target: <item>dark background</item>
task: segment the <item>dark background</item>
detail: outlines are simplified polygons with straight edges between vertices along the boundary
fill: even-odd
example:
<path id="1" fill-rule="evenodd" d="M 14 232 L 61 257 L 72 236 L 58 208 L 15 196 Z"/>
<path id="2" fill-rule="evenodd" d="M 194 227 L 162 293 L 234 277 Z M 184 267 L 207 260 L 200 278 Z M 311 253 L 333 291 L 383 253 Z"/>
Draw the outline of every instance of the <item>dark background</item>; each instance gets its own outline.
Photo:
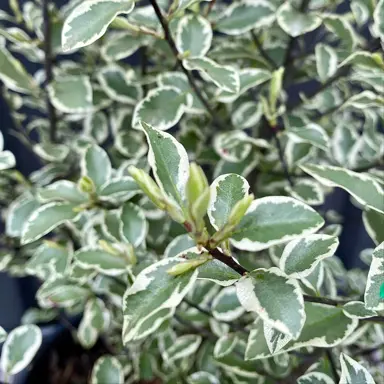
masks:
<path id="1" fill-rule="evenodd" d="M 340 245 L 337 251 L 337 254 L 348 268 L 352 268 L 362 264 L 359 259 L 360 250 L 375 246 L 364 229 L 361 216 L 362 212 L 350 203 L 348 194 L 341 189 L 337 189 L 335 192 L 328 196 L 324 209 L 333 209 L 340 213 L 343 217 L 343 230 L 340 236 Z M 28 308 L 35 305 L 34 297 L 37 285 L 36 281 L 32 278 L 12 278 L 0 272 L 0 325 L 9 330 L 13 328 L 19 324 L 22 313 Z M 35 157 L 27 150 L 23 146 L 14 136 L 10 135 L 10 129 L 12 129 L 12 123 L 7 106 L 0 95 L 0 115 L 1 127 L 0 129 L 4 136 L 5 148 L 13 152 L 16 158 L 17 164 L 17 169 L 25 175 L 28 175 L 40 166 Z M 317 84 L 309 82 L 302 86 L 290 89 L 291 96 L 296 98 L 300 91 L 308 92 Z M 15 54 L 18 58 L 22 60 L 29 73 L 33 73 L 38 69 L 38 65 L 24 60 L 19 56 Z M 7 0 L 1 0 L 0 8 L 10 13 Z M 56 4 L 60 6 L 66 3 L 66 0 L 56 0 Z M 0 231 L 4 231 L 4 227 L 0 224 Z M 21 6 L 26 0 L 19 0 Z M 344 4 L 340 10 L 342 10 L 348 4 Z"/>

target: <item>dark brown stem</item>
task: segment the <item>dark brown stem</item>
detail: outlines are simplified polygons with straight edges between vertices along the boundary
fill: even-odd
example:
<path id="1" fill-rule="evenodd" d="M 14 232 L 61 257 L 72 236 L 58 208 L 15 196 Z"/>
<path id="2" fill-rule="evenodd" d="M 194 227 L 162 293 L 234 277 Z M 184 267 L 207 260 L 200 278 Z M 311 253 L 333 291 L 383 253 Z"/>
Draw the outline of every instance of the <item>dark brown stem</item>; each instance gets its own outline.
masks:
<path id="1" fill-rule="evenodd" d="M 348 302 L 349 301 L 343 300 L 338 300 L 322 297 L 311 296 L 307 295 L 303 295 L 304 299 L 306 302 L 319 303 L 333 306 L 337 306 L 342 305 Z"/>
<path id="2" fill-rule="evenodd" d="M 368 318 L 360 320 L 363 322 L 369 322 L 384 323 L 384 316 L 375 316 Z"/>
<path id="3" fill-rule="evenodd" d="M 338 372 L 336 363 L 331 349 L 326 349 L 325 352 L 327 358 L 329 362 L 333 376 L 335 383 L 339 383 L 340 379 Z"/>
<path id="4" fill-rule="evenodd" d="M 173 38 L 170 31 L 167 20 L 164 18 L 160 8 L 156 0 L 149 0 L 164 31 L 164 36 L 168 43 L 177 61 L 178 65 L 186 76 L 191 87 L 196 95 L 202 103 L 208 112 L 211 116 L 216 125 L 222 128 L 220 122 L 216 119 L 215 114 L 213 110 L 204 96 L 197 86 L 193 77 L 191 73 L 184 67 L 181 59 L 180 59 L 178 50 L 176 46 Z"/>
<path id="5" fill-rule="evenodd" d="M 208 249 L 208 252 L 216 259 L 227 265 L 227 266 L 231 268 L 235 271 L 242 275 L 246 274 L 248 271 L 234 260 L 231 256 L 226 255 L 216 248 L 212 248 L 214 249 Z"/>
<path id="6" fill-rule="evenodd" d="M 268 63 L 273 69 L 277 69 L 277 65 L 267 53 L 264 49 L 258 37 L 254 31 L 252 29 L 251 32 L 252 39 L 256 47 L 261 55 Z"/>
<path id="7" fill-rule="evenodd" d="M 148 47 L 145 46 L 141 47 L 141 75 L 143 80 L 145 81 L 145 78 L 147 74 L 148 65 L 147 48 Z M 143 91 L 144 97 L 146 96 L 148 91 L 148 86 L 144 82 L 143 87 Z"/>
<path id="8" fill-rule="evenodd" d="M 207 9 L 205 13 L 205 17 L 209 16 L 209 15 L 213 8 L 216 2 L 216 0 L 210 0 L 212 1 L 208 4 Z"/>
<path id="9" fill-rule="evenodd" d="M 52 33 L 50 17 L 49 10 L 49 0 L 43 0 L 43 9 L 44 31 L 44 52 L 45 56 L 44 60 L 44 64 L 46 79 L 46 86 L 50 84 L 53 80 L 53 67 L 52 54 L 51 39 Z M 49 133 L 50 139 L 52 143 L 57 143 L 57 121 L 56 112 L 54 107 L 50 101 L 48 95 L 46 95 L 46 101 L 47 111 L 49 123 Z"/>

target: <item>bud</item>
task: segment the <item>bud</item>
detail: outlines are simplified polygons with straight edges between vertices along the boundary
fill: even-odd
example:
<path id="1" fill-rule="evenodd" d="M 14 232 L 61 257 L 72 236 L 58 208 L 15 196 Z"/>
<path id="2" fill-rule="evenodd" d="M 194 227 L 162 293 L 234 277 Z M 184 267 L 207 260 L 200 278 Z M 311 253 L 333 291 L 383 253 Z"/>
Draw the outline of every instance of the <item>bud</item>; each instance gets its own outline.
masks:
<path id="1" fill-rule="evenodd" d="M 136 182 L 143 191 L 157 207 L 163 210 L 165 209 L 164 197 L 160 189 L 154 180 L 143 170 L 132 165 L 127 169 L 131 175 Z"/>
<path id="2" fill-rule="evenodd" d="M 277 111 L 276 110 L 277 101 L 281 92 L 283 83 L 283 80 L 285 68 L 283 67 L 282 67 L 277 70 L 273 72 L 272 78 L 270 82 L 269 99 L 269 104 L 272 111 L 273 112 Z"/>
<path id="3" fill-rule="evenodd" d="M 235 204 L 235 205 L 232 209 L 228 219 L 228 224 L 233 227 L 237 226 L 240 222 L 252 202 L 254 198 L 254 194 L 251 194 L 246 196 Z"/>
<path id="4" fill-rule="evenodd" d="M 175 265 L 171 268 L 167 270 L 167 273 L 173 276 L 177 276 L 185 273 L 191 270 L 196 268 L 211 259 L 210 255 L 208 254 L 204 254 L 199 257 L 200 258 L 188 260 Z"/>
<path id="5" fill-rule="evenodd" d="M 181 223 L 184 223 L 185 219 L 185 217 L 181 209 L 172 202 L 171 200 L 167 199 L 165 201 L 165 208 L 164 208 L 174 221 Z"/>
<path id="6" fill-rule="evenodd" d="M 204 172 L 202 168 L 195 163 L 190 163 L 190 170 L 189 177 L 186 188 L 186 193 L 189 204 L 191 204 L 195 202 L 208 187 L 208 182 Z"/>
<path id="7" fill-rule="evenodd" d="M 82 176 L 78 182 L 78 186 L 81 191 L 87 194 L 94 194 L 96 190 L 95 186 L 92 180 L 92 179 L 87 176 Z"/>
<path id="8" fill-rule="evenodd" d="M 210 200 L 210 189 L 208 186 L 201 194 L 193 203 L 191 207 L 191 215 L 194 222 L 196 226 L 197 232 L 200 232 L 204 227 L 204 218 L 207 212 Z"/>

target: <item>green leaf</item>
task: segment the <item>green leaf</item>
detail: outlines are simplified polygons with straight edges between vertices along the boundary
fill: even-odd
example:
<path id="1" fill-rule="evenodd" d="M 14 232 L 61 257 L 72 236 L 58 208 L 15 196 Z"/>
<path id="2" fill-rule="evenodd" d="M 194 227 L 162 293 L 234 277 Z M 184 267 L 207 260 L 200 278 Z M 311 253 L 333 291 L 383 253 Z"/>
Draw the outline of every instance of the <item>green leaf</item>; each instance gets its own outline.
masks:
<path id="1" fill-rule="evenodd" d="M 80 267 L 88 270 L 90 269 L 109 276 L 118 276 L 126 272 L 129 265 L 128 261 L 123 256 L 110 253 L 102 249 L 91 249 L 83 248 L 78 251 L 74 254 L 74 258 L 76 262 Z"/>
<path id="2" fill-rule="evenodd" d="M 219 294 L 213 299 L 212 304 L 211 310 L 213 315 L 217 320 L 226 322 L 229 321 L 233 321 L 239 318 L 245 311 L 241 305 L 239 301 L 237 295 L 235 286 L 230 286 L 221 290 Z"/>
<path id="3" fill-rule="evenodd" d="M 351 65 L 367 69 L 379 69 L 384 70 L 384 64 L 382 55 L 379 53 L 373 53 L 362 51 L 358 51 L 360 52 L 355 52 L 345 59 L 339 66 L 340 67 L 347 65 Z"/>
<path id="4" fill-rule="evenodd" d="M 5 47 L 0 47 L 0 78 L 4 83 L 7 88 L 14 91 L 28 94 L 33 93 L 37 90 L 37 86 L 34 80 L 27 72 L 21 63 L 11 55 L 9 51 Z"/>
<path id="5" fill-rule="evenodd" d="M 329 138 L 327 134 L 324 129 L 320 126 L 314 123 L 311 123 L 301 128 L 293 128 L 288 131 L 288 134 L 297 142 L 309 143 L 316 147 L 328 152 L 329 142 Z"/>
<path id="6" fill-rule="evenodd" d="M 233 113 L 231 117 L 232 123 L 236 128 L 241 129 L 245 129 L 253 127 L 259 123 L 263 115 L 261 103 L 256 103 L 252 101 L 248 101 L 241 104 Z"/>
<path id="7" fill-rule="evenodd" d="M 80 48 L 91 44 L 105 34 L 110 23 L 114 20 L 117 15 L 122 13 L 127 14 L 134 9 L 134 0 L 86 0 L 77 5 L 68 16 L 64 22 L 62 33 L 62 48 L 64 52 Z"/>
<path id="8" fill-rule="evenodd" d="M 213 0 L 179 0 L 178 3 L 178 10 L 182 10 L 188 8 L 197 3 L 199 3 L 203 1 L 205 1 L 209 2 Z"/>
<path id="9" fill-rule="evenodd" d="M 116 199 L 120 201 L 124 201 L 129 200 L 134 196 L 141 192 L 138 186 L 131 176 L 123 176 L 119 177 L 113 178 L 106 182 L 100 190 L 99 197 L 109 200 L 109 199 L 114 200 Z"/>
<path id="10" fill-rule="evenodd" d="M 28 219 L 23 228 L 21 240 L 22 244 L 27 244 L 39 239 L 60 225 L 67 221 L 74 220 L 78 214 L 74 209 L 77 204 L 65 203 L 60 203 L 52 202 L 40 207 L 31 214 Z"/>
<path id="11" fill-rule="evenodd" d="M 382 187 L 373 179 L 368 175 L 355 172 L 345 169 L 333 166 L 323 165 L 307 164 L 305 165 L 300 165 L 301 169 L 312 176 L 321 183 L 329 187 L 339 187 L 345 190 L 350 194 L 361 204 L 384 214 L 384 192 Z"/>
<path id="12" fill-rule="evenodd" d="M 126 202 L 123 206 L 120 218 L 121 222 L 120 232 L 122 238 L 129 242 L 132 246 L 137 247 L 144 242 L 145 239 L 148 232 L 148 225 L 145 216 L 144 211 L 138 206 L 130 202 Z"/>
<path id="13" fill-rule="evenodd" d="M 125 73 L 122 68 L 116 65 L 112 65 L 104 68 L 99 71 L 98 76 L 98 80 L 102 87 L 102 88 L 111 99 L 127 104 L 136 105 L 138 101 L 142 98 L 142 91 L 140 87 L 132 83 L 133 82 L 134 72 L 132 71 Z"/>
<path id="14" fill-rule="evenodd" d="M 164 252 L 164 257 L 173 257 L 177 256 L 184 251 L 185 251 L 195 246 L 195 242 L 188 234 L 184 234 L 176 237 L 169 243 Z"/>
<path id="15" fill-rule="evenodd" d="M 200 345 L 202 341 L 202 337 L 198 335 L 183 335 L 178 337 L 172 345 L 165 352 L 167 357 L 166 359 L 167 363 L 172 363 L 183 358 L 189 357 L 196 352 Z"/>
<path id="16" fill-rule="evenodd" d="M 215 345 L 215 346 L 213 354 L 216 359 L 219 359 L 228 355 L 234 350 L 238 341 L 236 334 L 225 334 L 218 339 Z"/>
<path id="17" fill-rule="evenodd" d="M 323 189 L 318 182 L 310 179 L 300 179 L 295 182 L 294 187 L 288 186 L 284 189 L 294 198 L 301 201 L 306 204 L 314 206 L 323 204 L 325 198 Z"/>
<path id="18" fill-rule="evenodd" d="M 369 235 L 376 245 L 378 245 L 384 241 L 384 215 L 378 212 L 373 210 L 368 209 L 363 212 L 363 222 L 366 230 Z"/>
<path id="19" fill-rule="evenodd" d="M 104 149 L 96 145 L 90 145 L 86 150 L 81 161 L 81 166 L 82 176 L 86 176 L 90 178 L 93 182 L 95 186 L 97 191 L 101 191 L 103 188 L 109 181 L 111 177 L 112 169 L 111 163 L 107 154 Z"/>
<path id="20" fill-rule="evenodd" d="M 239 175 L 235 174 L 227 174 L 217 177 L 210 187 L 211 191 L 211 196 L 208 211 L 208 216 L 213 227 L 217 230 L 224 227 L 228 220 L 234 206 L 247 195 L 248 195 L 249 185 L 246 179 Z"/>
<path id="21" fill-rule="evenodd" d="M 351 108 L 362 110 L 369 108 L 382 108 L 384 105 L 384 97 L 381 96 L 369 90 L 366 90 L 352 96 L 343 104 L 342 109 Z"/>
<path id="22" fill-rule="evenodd" d="M 189 14 L 182 17 L 178 22 L 175 38 L 175 42 L 178 50 L 181 53 L 188 53 L 188 57 L 202 57 L 206 55 L 210 49 L 213 35 L 211 25 L 207 19 L 199 15 Z"/>
<path id="23" fill-rule="evenodd" d="M 42 334 L 40 329 L 35 325 L 23 325 L 16 328 L 10 332 L 3 346 L 0 363 L 1 370 L 6 374 L 11 375 L 17 374 L 29 365 L 35 356 L 42 342 Z"/>
<path id="24" fill-rule="evenodd" d="M 198 371 L 193 373 L 186 379 L 188 380 L 188 384 L 220 384 L 216 376 L 208 372 L 200 371 Z"/>
<path id="25" fill-rule="evenodd" d="M 234 67 L 221 65 L 210 59 L 205 57 L 201 57 L 199 58 L 195 58 L 187 59 L 183 60 L 183 64 L 186 69 L 191 70 L 196 70 L 200 72 L 203 78 L 214 83 L 217 87 L 225 91 L 233 93 L 238 93 L 240 88 L 240 80 L 238 71 Z"/>
<path id="26" fill-rule="evenodd" d="M 374 27 L 382 41 L 384 40 L 384 0 L 380 0 L 376 6 L 373 17 L 374 21 Z"/>
<path id="27" fill-rule="evenodd" d="M 3 151 L 0 151 L 0 171 L 1 171 L 12 168 L 16 165 L 16 160 L 14 154 L 7 150 Z"/>
<path id="28" fill-rule="evenodd" d="M 226 9 L 220 17 L 215 26 L 218 31 L 230 35 L 241 35 L 253 29 L 269 26 L 272 24 L 275 18 L 275 8 L 270 2 L 263 0 L 241 0 L 243 1 L 233 3 L 228 7 Z"/>
<path id="29" fill-rule="evenodd" d="M 148 92 L 147 96 L 138 103 L 135 108 L 132 120 L 132 127 L 139 129 L 142 122 L 152 125 L 155 128 L 161 130 L 167 130 L 177 124 L 187 109 L 191 107 L 192 103 L 192 96 L 173 86 L 163 86 L 163 87 L 152 89 Z"/>
<path id="30" fill-rule="evenodd" d="M 104 303 L 101 299 L 97 298 L 91 298 L 86 304 L 84 311 L 83 317 L 79 325 L 77 334 L 79 342 L 83 348 L 88 349 L 92 348 L 97 341 L 99 334 L 106 330 L 109 326 L 110 320 L 110 315 Z"/>
<path id="31" fill-rule="evenodd" d="M 298 11 L 290 2 L 286 2 L 282 5 L 281 5 L 277 11 L 277 20 L 280 27 L 288 34 L 293 37 L 297 37 L 304 34 L 314 30 L 318 28 L 322 24 L 322 19 L 318 16 L 316 14 L 307 12 L 306 13 Z"/>
<path id="32" fill-rule="evenodd" d="M 103 58 L 107 61 L 116 61 L 124 59 L 134 54 L 145 42 L 145 38 L 139 35 L 134 35 L 130 32 L 124 32 L 126 31 L 108 35 L 108 39 L 101 49 L 101 54 Z"/>
<path id="33" fill-rule="evenodd" d="M 175 309 L 195 283 L 198 273 L 196 269 L 174 277 L 167 273 L 168 269 L 186 260 L 182 258 L 175 257 L 161 260 L 153 264 L 140 272 L 133 284 L 126 292 L 123 299 L 123 312 L 124 316 L 123 333 L 123 343 L 126 344 L 133 340 L 141 339 L 156 331 L 165 320 L 173 316 Z"/>
<path id="34" fill-rule="evenodd" d="M 48 85 L 47 89 L 51 103 L 60 111 L 66 113 L 82 113 L 89 112 L 93 107 L 93 96 L 92 87 L 88 76 L 66 76 L 57 79 Z"/>
<path id="35" fill-rule="evenodd" d="M 85 203 L 88 199 L 86 195 L 79 190 L 78 186 L 74 182 L 67 180 L 59 180 L 38 191 L 38 197 L 42 202 L 61 201 L 65 201 L 80 204 Z"/>
<path id="36" fill-rule="evenodd" d="M 356 46 L 358 42 L 358 38 L 351 24 L 348 19 L 344 16 L 339 15 L 335 14 L 327 14 L 323 21 L 326 28 L 336 35 L 340 40 L 341 45 L 346 47 L 347 50 L 350 51 Z"/>
<path id="37" fill-rule="evenodd" d="M 97 360 L 93 368 L 91 378 L 91 384 L 104 384 L 108 383 L 119 384 L 124 384 L 124 371 L 122 366 L 117 358 L 113 356 L 104 355 Z"/>
<path id="38" fill-rule="evenodd" d="M 238 298 L 243 307 L 248 311 L 255 312 L 265 322 L 269 324 L 275 329 L 296 339 L 298 338 L 305 321 L 304 300 L 299 286 L 296 280 L 287 278 L 276 268 L 267 269 L 261 268 L 250 272 L 247 276 L 240 279 L 236 285 Z"/>
<path id="39" fill-rule="evenodd" d="M 105 142 L 109 135 L 108 122 L 106 116 L 103 112 L 96 112 L 98 113 L 88 114 L 84 120 L 84 134 L 89 137 L 94 138 L 98 144 Z"/>
<path id="40" fill-rule="evenodd" d="M 293 278 L 302 278 L 308 276 L 323 259 L 333 256 L 339 244 L 338 238 L 333 236 L 318 234 L 313 234 L 302 238 L 293 240 L 287 244 L 280 259 L 279 268 L 289 276 Z"/>
<path id="41" fill-rule="evenodd" d="M 21 237 L 24 226 L 30 216 L 39 206 L 38 201 L 32 196 L 28 194 L 23 194 L 12 202 L 9 207 L 7 215 L 6 226 L 6 234 L 11 237 Z"/>
<path id="42" fill-rule="evenodd" d="M 239 225 L 234 231 L 231 241 L 236 248 L 251 251 L 257 251 L 268 248 L 271 246 L 286 242 L 295 238 L 315 233 L 325 222 L 318 213 L 310 207 L 294 199 L 288 197 L 272 196 L 258 199 L 252 202 L 250 207 Z"/>
<path id="43" fill-rule="evenodd" d="M 3 343 L 7 336 L 7 332 L 0 326 L 0 343 Z"/>
<path id="44" fill-rule="evenodd" d="M 334 75 L 337 70 L 338 66 L 338 57 L 336 51 L 330 46 L 320 43 L 316 45 L 315 53 L 316 55 L 316 64 L 317 72 L 321 81 L 324 82 L 328 79 Z"/>
<path id="45" fill-rule="evenodd" d="M 365 306 L 364 302 L 358 301 L 351 301 L 349 302 L 343 306 L 344 314 L 348 317 L 360 319 L 364 319 L 372 317 L 377 315 L 376 311 L 370 310 L 365 308 Z"/>
<path id="46" fill-rule="evenodd" d="M 368 309 L 380 311 L 384 310 L 384 298 L 382 294 L 382 287 L 384 280 L 384 241 L 375 249 L 372 255 L 372 260 L 368 274 L 364 298 L 366 308 Z"/>
<path id="47" fill-rule="evenodd" d="M 334 382 L 329 376 L 324 373 L 320 372 L 309 372 L 298 378 L 297 383 L 298 384 L 334 384 Z"/>
<path id="48" fill-rule="evenodd" d="M 340 356 L 341 374 L 340 379 L 340 383 L 351 384 L 375 384 L 375 382 L 368 370 L 361 365 L 350 357 L 343 353 L 341 353 Z"/>
<path id="49" fill-rule="evenodd" d="M 150 149 L 148 157 L 148 162 L 152 169 L 155 178 L 162 191 L 170 198 L 176 202 L 179 206 L 183 206 L 183 202 L 185 198 L 185 190 L 189 175 L 189 165 L 188 156 L 183 146 L 174 139 L 172 135 L 158 130 L 143 122 L 142 126 L 147 138 Z"/>
<path id="50" fill-rule="evenodd" d="M 42 159 L 51 162 L 63 162 L 67 156 L 70 150 L 68 146 L 61 144 L 54 144 L 46 142 L 41 142 L 43 143 L 35 144 L 33 147 L 34 152 Z"/>

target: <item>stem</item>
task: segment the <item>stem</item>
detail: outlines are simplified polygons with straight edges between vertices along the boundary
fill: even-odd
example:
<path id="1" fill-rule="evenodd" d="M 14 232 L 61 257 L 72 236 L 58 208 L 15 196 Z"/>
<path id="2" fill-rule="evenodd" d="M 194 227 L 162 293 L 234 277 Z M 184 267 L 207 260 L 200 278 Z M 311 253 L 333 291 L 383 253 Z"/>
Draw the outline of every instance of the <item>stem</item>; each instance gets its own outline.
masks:
<path id="1" fill-rule="evenodd" d="M 227 265 L 227 266 L 231 268 L 235 271 L 242 275 L 246 274 L 248 271 L 234 260 L 231 256 L 226 255 L 216 248 L 212 249 L 208 249 L 208 252 L 216 259 Z"/>
<path id="2" fill-rule="evenodd" d="M 335 383 L 339 383 L 340 379 L 337 369 L 336 363 L 333 355 L 331 349 L 326 349 L 325 353 L 329 362 L 333 376 L 334 377 Z"/>
<path id="3" fill-rule="evenodd" d="M 141 49 L 141 75 L 144 80 L 147 74 L 148 61 L 147 52 L 147 47 L 145 46 L 144 45 Z M 146 96 L 148 91 L 148 86 L 144 82 L 143 87 L 143 91 L 144 97 Z"/>
<path id="4" fill-rule="evenodd" d="M 251 36 L 253 41 L 262 57 L 268 62 L 273 69 L 277 69 L 277 65 L 267 53 L 264 49 L 259 39 L 253 30 L 251 30 Z"/>
<path id="5" fill-rule="evenodd" d="M 216 0 L 211 0 L 211 1 L 207 7 L 207 9 L 204 16 L 207 17 L 208 17 L 214 6 L 216 2 Z"/>
<path id="6" fill-rule="evenodd" d="M 44 64 L 46 79 L 46 86 L 50 84 L 53 80 L 53 71 L 51 39 L 51 25 L 49 11 L 49 0 L 43 0 L 43 9 L 44 31 L 44 52 L 45 56 L 44 60 Z M 49 130 L 50 140 L 53 144 L 57 142 L 57 121 L 56 112 L 54 107 L 51 103 L 49 99 L 48 95 L 46 95 L 46 101 L 47 111 L 49 123 Z"/>
<path id="7" fill-rule="evenodd" d="M 217 125 L 222 129 L 221 125 L 215 117 L 215 114 L 213 110 L 206 99 L 201 92 L 197 86 L 193 77 L 189 71 L 184 67 L 182 61 L 179 57 L 179 53 L 173 38 L 170 31 L 167 20 L 163 16 L 160 8 L 156 0 L 149 0 L 164 31 L 164 36 L 168 43 L 176 59 L 178 65 L 186 76 L 191 87 L 196 95 L 202 103 L 208 112 L 211 116 L 216 125 Z"/>

